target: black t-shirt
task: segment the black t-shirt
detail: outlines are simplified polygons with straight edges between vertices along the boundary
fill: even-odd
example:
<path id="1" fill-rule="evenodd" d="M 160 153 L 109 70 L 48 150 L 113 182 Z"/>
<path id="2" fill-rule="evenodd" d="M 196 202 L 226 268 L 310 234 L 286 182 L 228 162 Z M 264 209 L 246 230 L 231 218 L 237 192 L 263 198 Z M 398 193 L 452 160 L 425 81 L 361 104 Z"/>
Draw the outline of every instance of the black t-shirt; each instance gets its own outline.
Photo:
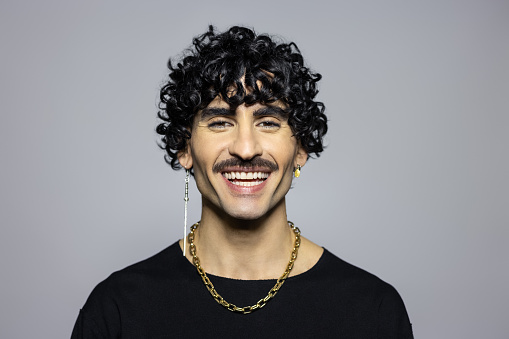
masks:
<path id="1" fill-rule="evenodd" d="M 300 338 L 413 338 L 411 326 L 402 299 L 394 288 L 373 275 L 345 262 L 326 250 L 315 266 L 304 273 L 288 278 L 276 296 L 261 309 L 247 315 L 233 313 L 217 303 L 207 290 L 195 268 L 183 255 L 177 242 L 152 257 L 114 273 L 95 288 L 80 312 L 72 334 L 72 338 L 281 338 L 289 337 Z M 208 275 L 220 295 L 229 302 L 241 307 L 254 304 L 266 295 L 277 280 L 238 280 Z"/>

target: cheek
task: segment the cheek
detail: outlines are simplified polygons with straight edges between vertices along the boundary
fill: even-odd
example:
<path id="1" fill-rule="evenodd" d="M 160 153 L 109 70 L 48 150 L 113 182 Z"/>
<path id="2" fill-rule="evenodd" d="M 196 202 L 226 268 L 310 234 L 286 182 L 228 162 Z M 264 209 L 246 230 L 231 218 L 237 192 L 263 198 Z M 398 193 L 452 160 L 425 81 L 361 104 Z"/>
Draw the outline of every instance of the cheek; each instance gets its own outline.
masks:
<path id="1" fill-rule="evenodd" d="M 190 148 L 192 156 L 193 161 L 193 165 L 195 176 L 207 177 L 212 171 L 214 165 L 219 158 L 222 152 L 223 147 L 219 140 L 215 140 L 212 138 L 195 137 L 190 144 Z"/>
<path id="2" fill-rule="evenodd" d="M 296 143 L 283 142 L 275 143 L 276 147 L 272 146 L 272 154 L 274 158 L 280 165 L 284 165 L 293 168 L 293 163 L 296 158 L 297 154 L 297 147 Z"/>
<path id="3" fill-rule="evenodd" d="M 206 144 L 203 143 L 202 138 L 196 135 L 195 135 L 191 138 L 190 145 L 190 150 L 192 155 L 194 168 L 195 167 L 199 167 L 197 168 L 203 167 L 203 166 L 207 161 L 207 148 Z"/>

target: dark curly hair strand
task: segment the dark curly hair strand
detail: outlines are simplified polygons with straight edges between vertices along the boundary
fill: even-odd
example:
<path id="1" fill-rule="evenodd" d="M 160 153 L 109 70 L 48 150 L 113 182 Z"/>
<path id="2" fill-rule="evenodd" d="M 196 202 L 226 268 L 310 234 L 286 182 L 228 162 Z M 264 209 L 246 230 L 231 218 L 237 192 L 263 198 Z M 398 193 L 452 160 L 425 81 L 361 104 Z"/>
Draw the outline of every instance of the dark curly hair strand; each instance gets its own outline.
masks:
<path id="1" fill-rule="evenodd" d="M 287 104 L 288 121 L 294 135 L 308 154 L 319 156 L 323 149 L 323 138 L 327 131 L 327 119 L 324 113 L 325 108 L 323 103 L 313 100 L 318 92 L 316 84 L 321 78 L 320 74 L 311 72 L 304 64 L 303 58 L 297 46 L 293 43 L 279 43 L 267 35 L 258 35 L 251 29 L 236 26 L 223 33 L 216 34 L 213 26 L 209 26 L 209 31 L 195 38 L 191 47 L 181 61 L 176 66 L 169 60 L 169 79 L 160 91 L 159 117 L 163 122 L 157 126 L 156 132 L 161 135 L 161 146 L 167 153 L 165 159 L 173 169 L 181 168 L 177 156 L 178 152 L 184 150 L 191 135 L 191 128 L 195 114 L 204 108 L 219 95 L 233 108 L 243 103 L 248 105 L 258 102 L 265 104 L 280 100 Z M 246 91 L 241 81 L 242 76 L 245 83 Z M 231 93 L 231 88 L 236 88 L 235 93 Z"/>

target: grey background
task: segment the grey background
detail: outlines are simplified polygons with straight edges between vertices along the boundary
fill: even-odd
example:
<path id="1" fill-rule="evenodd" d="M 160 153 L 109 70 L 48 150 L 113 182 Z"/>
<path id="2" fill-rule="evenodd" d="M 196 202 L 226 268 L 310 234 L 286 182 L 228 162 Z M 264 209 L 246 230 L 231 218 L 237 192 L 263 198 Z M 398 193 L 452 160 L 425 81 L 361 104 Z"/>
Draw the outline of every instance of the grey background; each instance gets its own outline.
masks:
<path id="1" fill-rule="evenodd" d="M 0 3 L 1 74 L 0 277 L 0 338 L 69 338 L 77 314 L 93 287 L 110 273 L 152 255 L 180 238 L 183 215 L 183 172 L 173 172 L 162 159 L 154 130 L 158 90 L 165 77 L 167 57 L 177 55 L 212 23 L 222 30 L 234 24 L 253 26 L 259 32 L 276 33 L 297 42 L 311 67 L 323 74 L 320 99 L 326 103 L 330 120 L 329 146 L 320 159 L 309 161 L 288 197 L 290 219 L 300 227 L 304 235 L 348 261 L 372 272 L 395 286 L 405 301 L 417 338 L 507 338 L 509 331 L 509 215 L 508 211 L 509 1 L 258 1 L 254 2 L 196 1 L 4 1 Z M 199 218 L 199 196 L 193 184 L 191 195 L 191 221 Z"/>

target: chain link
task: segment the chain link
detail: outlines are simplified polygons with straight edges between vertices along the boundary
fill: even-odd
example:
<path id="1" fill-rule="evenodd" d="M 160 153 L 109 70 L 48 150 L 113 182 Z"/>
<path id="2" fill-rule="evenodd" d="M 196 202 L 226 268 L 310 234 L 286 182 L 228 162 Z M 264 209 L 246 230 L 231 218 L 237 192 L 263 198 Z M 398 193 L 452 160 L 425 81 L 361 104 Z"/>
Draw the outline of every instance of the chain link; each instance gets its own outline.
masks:
<path id="1" fill-rule="evenodd" d="M 191 228 L 188 237 L 190 252 L 193 258 L 193 262 L 203 282 L 215 301 L 230 311 L 238 313 L 247 314 L 262 308 L 276 295 L 289 275 L 294 265 L 294 263 L 297 258 L 298 250 L 300 246 L 300 232 L 299 228 L 294 226 L 293 222 L 289 221 L 287 222 L 295 234 L 295 241 L 290 260 L 283 274 L 277 281 L 275 285 L 271 288 L 266 296 L 258 301 L 252 306 L 239 307 L 233 304 L 228 302 L 219 294 L 201 266 L 200 261 L 196 253 L 196 247 L 194 244 L 194 231 L 199 227 L 199 222 L 195 223 Z"/>

